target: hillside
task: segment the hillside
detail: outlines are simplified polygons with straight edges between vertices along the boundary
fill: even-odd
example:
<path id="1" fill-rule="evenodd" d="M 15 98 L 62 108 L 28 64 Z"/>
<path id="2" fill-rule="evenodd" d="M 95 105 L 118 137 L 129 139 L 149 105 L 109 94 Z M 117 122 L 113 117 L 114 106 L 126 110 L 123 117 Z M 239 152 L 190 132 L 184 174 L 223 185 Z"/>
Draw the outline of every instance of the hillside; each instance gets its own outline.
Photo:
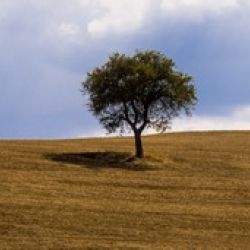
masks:
<path id="1" fill-rule="evenodd" d="M 51 141 L 0 141 L 0 249 L 74 249 L 87 248 L 91 249 L 130 248 L 166 249 L 170 248 L 204 248 L 208 249 L 225 248 L 248 249 L 250 242 L 250 132 L 209 132 L 205 133 L 179 133 L 145 137 L 144 142 L 147 158 L 145 162 L 128 160 L 135 147 L 131 138 L 95 139 Z"/>

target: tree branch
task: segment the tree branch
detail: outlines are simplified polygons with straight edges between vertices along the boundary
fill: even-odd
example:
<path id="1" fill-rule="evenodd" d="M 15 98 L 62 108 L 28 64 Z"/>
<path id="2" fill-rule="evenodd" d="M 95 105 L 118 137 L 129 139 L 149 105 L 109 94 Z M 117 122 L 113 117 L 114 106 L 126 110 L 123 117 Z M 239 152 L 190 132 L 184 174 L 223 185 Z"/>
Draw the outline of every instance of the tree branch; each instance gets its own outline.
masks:
<path id="1" fill-rule="evenodd" d="M 134 112 L 135 117 L 134 120 L 134 125 L 135 127 L 138 122 L 139 114 L 138 115 L 139 112 L 137 108 L 135 106 L 134 100 L 129 101 L 131 102 L 131 105 Z"/>
<path id="2" fill-rule="evenodd" d="M 123 100 L 124 111 L 125 121 L 128 122 L 128 123 L 131 127 L 134 131 L 135 130 L 135 126 L 131 120 L 129 119 L 128 108 L 125 101 Z"/>
<path id="3" fill-rule="evenodd" d="M 150 121 L 148 119 L 148 106 L 146 103 L 144 106 L 143 122 L 143 123 L 139 129 L 140 132 L 142 132 Z"/>

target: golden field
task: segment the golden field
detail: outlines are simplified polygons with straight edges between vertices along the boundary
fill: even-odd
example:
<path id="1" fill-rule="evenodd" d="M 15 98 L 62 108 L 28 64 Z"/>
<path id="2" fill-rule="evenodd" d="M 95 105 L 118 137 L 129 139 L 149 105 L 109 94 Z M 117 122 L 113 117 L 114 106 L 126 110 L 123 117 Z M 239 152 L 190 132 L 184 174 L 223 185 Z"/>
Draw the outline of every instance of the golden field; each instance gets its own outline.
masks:
<path id="1" fill-rule="evenodd" d="M 127 137 L 99 139 L 35 141 L 0 141 L 0 249 L 250 249 L 250 132 L 206 132 L 202 133 L 174 133 L 143 137 L 146 159 L 142 161 L 131 159 L 134 149 L 133 139 Z"/>

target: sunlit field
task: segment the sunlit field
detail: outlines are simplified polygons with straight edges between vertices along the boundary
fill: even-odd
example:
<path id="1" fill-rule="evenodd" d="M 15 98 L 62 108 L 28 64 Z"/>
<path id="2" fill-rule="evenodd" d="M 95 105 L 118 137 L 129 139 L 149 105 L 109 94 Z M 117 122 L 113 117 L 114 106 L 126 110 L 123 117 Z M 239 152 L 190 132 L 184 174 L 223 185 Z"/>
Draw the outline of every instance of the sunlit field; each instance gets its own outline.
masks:
<path id="1" fill-rule="evenodd" d="M 48 141 L 0 141 L 0 249 L 141 249 L 190 249 L 249 249 L 250 245 L 250 132 L 208 132 L 206 133 L 180 133 L 143 137 L 146 159 L 142 161 L 133 159 L 134 145 L 132 138 L 118 138 Z"/>

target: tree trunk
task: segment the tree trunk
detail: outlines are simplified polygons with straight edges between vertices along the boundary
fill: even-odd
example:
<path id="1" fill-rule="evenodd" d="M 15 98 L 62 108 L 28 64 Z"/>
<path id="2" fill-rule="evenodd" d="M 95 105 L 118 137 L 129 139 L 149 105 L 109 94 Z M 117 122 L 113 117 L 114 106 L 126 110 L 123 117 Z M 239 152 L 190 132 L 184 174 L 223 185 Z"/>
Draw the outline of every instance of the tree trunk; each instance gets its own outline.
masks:
<path id="1" fill-rule="evenodd" d="M 135 145 L 136 157 L 140 158 L 144 158 L 144 153 L 141 137 L 141 132 L 136 131 L 134 132 L 135 140 Z"/>

